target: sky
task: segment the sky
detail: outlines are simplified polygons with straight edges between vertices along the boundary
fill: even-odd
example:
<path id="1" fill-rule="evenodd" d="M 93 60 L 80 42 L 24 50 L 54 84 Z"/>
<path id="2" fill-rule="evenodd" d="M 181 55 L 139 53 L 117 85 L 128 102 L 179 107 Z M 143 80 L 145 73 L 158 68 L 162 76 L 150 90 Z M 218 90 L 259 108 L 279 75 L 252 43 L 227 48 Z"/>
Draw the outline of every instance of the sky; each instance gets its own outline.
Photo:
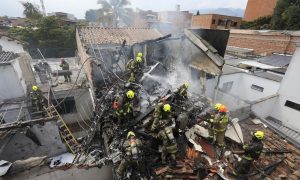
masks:
<path id="1" fill-rule="evenodd" d="M 191 10 L 207 8 L 238 8 L 245 9 L 248 0 L 130 0 L 133 8 L 138 8 L 146 10 L 162 11 L 167 10 L 175 10 L 175 5 L 178 4 L 181 6 L 181 10 Z M 97 0 L 44 0 L 45 7 L 47 13 L 54 12 L 65 12 L 73 14 L 79 19 L 83 19 L 87 10 L 92 9 L 96 9 L 100 7 L 97 4 Z M 22 13 L 23 9 L 19 1 L 27 1 L 32 2 L 40 6 L 40 0 L 0 0 L 0 16 L 6 15 L 10 17 L 22 17 L 23 15 Z"/>

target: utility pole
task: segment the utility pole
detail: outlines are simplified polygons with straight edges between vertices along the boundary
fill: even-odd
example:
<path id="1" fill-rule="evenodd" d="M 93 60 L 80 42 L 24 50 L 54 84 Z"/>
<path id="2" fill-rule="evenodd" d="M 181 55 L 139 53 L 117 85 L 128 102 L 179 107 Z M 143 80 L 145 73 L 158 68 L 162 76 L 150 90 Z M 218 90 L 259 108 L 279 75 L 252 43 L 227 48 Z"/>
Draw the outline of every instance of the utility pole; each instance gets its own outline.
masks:
<path id="1" fill-rule="evenodd" d="M 45 1 L 41 0 L 40 1 L 42 9 L 42 12 L 43 16 L 46 16 L 46 10 L 45 9 L 44 2 Z"/>

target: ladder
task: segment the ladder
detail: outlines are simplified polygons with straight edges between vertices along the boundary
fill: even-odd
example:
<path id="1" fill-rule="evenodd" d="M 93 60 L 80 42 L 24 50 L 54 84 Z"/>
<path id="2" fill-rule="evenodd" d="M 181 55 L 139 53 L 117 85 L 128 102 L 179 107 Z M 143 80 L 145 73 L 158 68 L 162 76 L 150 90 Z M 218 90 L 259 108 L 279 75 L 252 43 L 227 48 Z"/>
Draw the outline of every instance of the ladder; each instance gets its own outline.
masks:
<path id="1" fill-rule="evenodd" d="M 62 117 L 58 112 L 56 108 L 52 105 L 45 109 L 50 117 L 55 116 L 57 116 L 58 117 L 57 124 L 61 138 L 62 138 L 69 149 L 72 153 L 73 154 L 77 154 L 78 150 L 79 150 L 80 144 L 79 144 L 74 136 L 66 124 Z"/>

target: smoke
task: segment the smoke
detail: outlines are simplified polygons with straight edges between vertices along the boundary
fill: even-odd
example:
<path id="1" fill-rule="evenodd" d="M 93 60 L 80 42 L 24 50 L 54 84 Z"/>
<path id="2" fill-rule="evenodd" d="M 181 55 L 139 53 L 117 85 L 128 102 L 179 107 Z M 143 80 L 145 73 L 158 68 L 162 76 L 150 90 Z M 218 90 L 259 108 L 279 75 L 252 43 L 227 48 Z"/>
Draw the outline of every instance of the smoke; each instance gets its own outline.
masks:
<path id="1" fill-rule="evenodd" d="M 190 69 L 189 65 L 193 56 L 194 52 L 192 52 L 192 44 L 186 44 L 179 38 L 175 40 L 168 40 L 163 44 L 164 48 L 163 55 L 164 58 L 161 63 L 164 64 L 165 68 L 167 69 L 166 73 L 159 73 L 148 75 L 147 79 L 148 78 L 154 81 L 158 82 L 165 88 L 174 91 L 184 83 L 189 83 L 189 87 L 188 91 L 197 94 L 201 94 L 200 82 L 197 76 L 197 71 Z"/>

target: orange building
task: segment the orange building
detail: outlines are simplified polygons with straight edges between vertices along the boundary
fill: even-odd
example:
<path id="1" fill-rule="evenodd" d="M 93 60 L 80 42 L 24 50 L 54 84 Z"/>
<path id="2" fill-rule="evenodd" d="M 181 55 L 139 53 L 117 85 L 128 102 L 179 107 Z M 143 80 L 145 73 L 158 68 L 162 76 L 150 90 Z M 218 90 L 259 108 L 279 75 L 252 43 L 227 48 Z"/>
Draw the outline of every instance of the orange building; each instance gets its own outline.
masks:
<path id="1" fill-rule="evenodd" d="M 247 6 L 245 11 L 244 18 L 245 21 L 252 21 L 257 19 L 261 17 L 272 15 L 275 7 L 276 7 L 277 1 L 278 0 L 248 0 Z"/>
<path id="2" fill-rule="evenodd" d="M 242 18 L 240 17 L 229 16 L 216 14 L 201 14 L 199 15 L 194 15 L 192 18 L 192 28 L 196 28 L 213 29 L 237 29 L 240 27 L 242 20 Z"/>

